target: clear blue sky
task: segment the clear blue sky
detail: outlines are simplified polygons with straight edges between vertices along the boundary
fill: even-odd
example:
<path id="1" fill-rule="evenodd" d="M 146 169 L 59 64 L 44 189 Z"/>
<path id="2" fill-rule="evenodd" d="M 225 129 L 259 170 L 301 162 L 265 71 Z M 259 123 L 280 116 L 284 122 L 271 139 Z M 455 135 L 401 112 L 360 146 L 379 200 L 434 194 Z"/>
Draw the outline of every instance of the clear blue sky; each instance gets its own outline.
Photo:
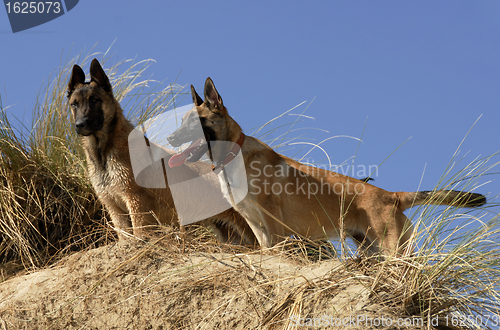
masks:
<path id="1" fill-rule="evenodd" d="M 328 1 L 111 1 L 82 0 L 68 13 L 50 22 L 23 32 L 12 34 L 5 9 L 0 8 L 0 92 L 4 106 L 11 105 L 9 112 L 21 118 L 30 114 L 40 87 L 60 64 L 61 58 L 87 52 L 98 42 L 96 50 L 104 52 L 116 40 L 111 49 L 117 59 L 154 59 L 158 62 L 148 69 L 155 79 L 187 85 L 193 84 L 201 93 L 206 76 L 213 79 L 229 111 L 245 130 L 256 127 L 305 100 L 315 99 L 305 114 L 317 118 L 302 124 L 330 132 L 308 131 L 307 138 L 315 138 L 316 142 L 333 135 L 363 136 L 355 164 L 366 166 L 380 164 L 407 139 L 412 137 L 380 166 L 375 184 L 383 189 L 414 191 L 420 186 L 421 190 L 433 189 L 460 143 L 478 117 L 482 116 L 461 147 L 460 155 L 467 154 L 464 165 L 479 156 L 487 156 L 500 151 L 500 1 L 378 1 L 374 2 Z M 322 144 L 336 165 L 355 155 L 359 142 L 346 138 L 337 138 Z M 494 196 L 500 193 L 500 182 L 496 180 L 477 190 Z M 487 178 L 495 180 L 498 175 Z"/>

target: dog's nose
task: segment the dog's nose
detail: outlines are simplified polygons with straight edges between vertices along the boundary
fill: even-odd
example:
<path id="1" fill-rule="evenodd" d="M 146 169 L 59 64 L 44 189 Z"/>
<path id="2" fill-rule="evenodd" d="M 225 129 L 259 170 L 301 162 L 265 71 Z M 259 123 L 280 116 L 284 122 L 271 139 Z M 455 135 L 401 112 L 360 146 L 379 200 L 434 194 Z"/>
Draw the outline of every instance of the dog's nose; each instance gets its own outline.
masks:
<path id="1" fill-rule="evenodd" d="M 173 145 L 173 144 L 175 141 L 175 136 L 176 135 L 172 134 L 168 136 L 167 139 L 169 143 Z"/>
<path id="2" fill-rule="evenodd" d="M 75 123 L 76 132 L 81 135 L 86 136 L 92 133 L 89 130 L 89 121 L 85 119 L 79 119 L 81 120 L 77 120 Z"/>
<path id="3" fill-rule="evenodd" d="M 76 121 L 75 124 L 76 129 L 81 129 L 85 127 L 86 125 L 87 127 L 87 121 L 84 119 L 83 119 Z"/>

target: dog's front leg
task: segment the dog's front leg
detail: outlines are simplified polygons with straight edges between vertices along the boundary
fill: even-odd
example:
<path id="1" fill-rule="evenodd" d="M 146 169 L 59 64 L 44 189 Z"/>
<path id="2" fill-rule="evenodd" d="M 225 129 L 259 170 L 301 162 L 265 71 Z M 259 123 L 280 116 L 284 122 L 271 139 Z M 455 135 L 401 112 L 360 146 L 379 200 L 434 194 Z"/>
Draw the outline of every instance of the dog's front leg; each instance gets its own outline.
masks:
<path id="1" fill-rule="evenodd" d="M 258 241 L 260 246 L 264 248 L 268 248 L 271 247 L 271 240 L 265 228 L 263 223 L 261 222 L 251 221 L 254 219 L 249 219 L 245 217 L 249 226 L 253 232 Z"/>
<path id="2" fill-rule="evenodd" d="M 145 239 L 148 237 L 147 232 L 150 232 L 152 228 L 158 225 L 158 222 L 155 218 L 151 212 L 151 208 L 148 202 L 142 199 L 137 196 L 128 196 L 126 201 L 127 207 L 129 211 L 134 236 L 141 239 Z"/>
<path id="3" fill-rule="evenodd" d="M 133 229 L 131 219 L 127 212 L 118 207 L 115 202 L 103 198 L 103 203 L 110 216 L 113 226 L 118 235 L 118 239 L 122 240 L 126 239 L 129 235 L 133 234 Z"/>
<path id="4" fill-rule="evenodd" d="M 269 248 L 283 240 L 284 233 L 284 228 L 271 214 L 280 214 L 279 210 L 266 209 L 256 201 L 250 198 L 246 198 L 234 208 L 243 215 L 249 226 L 252 230 L 262 248 Z"/>

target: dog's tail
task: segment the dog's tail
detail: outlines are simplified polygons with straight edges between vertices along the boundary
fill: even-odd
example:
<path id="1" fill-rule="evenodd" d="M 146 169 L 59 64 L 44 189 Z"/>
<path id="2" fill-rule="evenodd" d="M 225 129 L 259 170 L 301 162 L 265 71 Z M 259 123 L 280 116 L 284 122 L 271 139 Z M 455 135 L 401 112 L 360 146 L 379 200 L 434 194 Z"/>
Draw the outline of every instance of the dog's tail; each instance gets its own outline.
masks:
<path id="1" fill-rule="evenodd" d="M 484 205 L 486 202 L 486 197 L 482 194 L 466 192 L 462 192 L 453 190 L 439 190 L 437 191 L 405 192 L 396 192 L 399 206 L 401 210 L 404 210 L 417 205 L 427 204 L 436 205 L 450 205 L 458 207 L 478 207 Z"/>

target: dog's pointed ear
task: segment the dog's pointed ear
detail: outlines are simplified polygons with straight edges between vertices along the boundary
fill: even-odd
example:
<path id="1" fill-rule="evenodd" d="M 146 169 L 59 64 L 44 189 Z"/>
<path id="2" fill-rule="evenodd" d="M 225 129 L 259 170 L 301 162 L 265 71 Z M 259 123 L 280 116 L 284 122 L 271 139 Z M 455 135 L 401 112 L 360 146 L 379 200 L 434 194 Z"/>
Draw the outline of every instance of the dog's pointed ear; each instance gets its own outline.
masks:
<path id="1" fill-rule="evenodd" d="M 193 85 L 191 85 L 191 92 L 193 100 L 193 102 L 195 105 L 196 106 L 200 106 L 203 102 L 202 98 L 199 96 L 195 89 Z"/>
<path id="2" fill-rule="evenodd" d="M 206 80 L 204 92 L 205 100 L 208 104 L 210 109 L 211 108 L 215 108 L 222 109 L 223 107 L 223 102 L 221 97 L 217 91 L 211 78 L 209 76 Z"/>
<path id="3" fill-rule="evenodd" d="M 67 88 L 67 94 L 68 98 L 69 98 L 75 89 L 78 84 L 84 84 L 85 82 L 85 74 L 83 70 L 80 66 L 74 64 L 72 72 Z"/>
<path id="4" fill-rule="evenodd" d="M 94 58 L 91 63 L 90 67 L 90 71 L 91 81 L 96 82 L 99 86 L 105 90 L 105 91 L 110 92 L 112 91 L 112 87 L 107 76 L 101 66 L 97 59 Z"/>

